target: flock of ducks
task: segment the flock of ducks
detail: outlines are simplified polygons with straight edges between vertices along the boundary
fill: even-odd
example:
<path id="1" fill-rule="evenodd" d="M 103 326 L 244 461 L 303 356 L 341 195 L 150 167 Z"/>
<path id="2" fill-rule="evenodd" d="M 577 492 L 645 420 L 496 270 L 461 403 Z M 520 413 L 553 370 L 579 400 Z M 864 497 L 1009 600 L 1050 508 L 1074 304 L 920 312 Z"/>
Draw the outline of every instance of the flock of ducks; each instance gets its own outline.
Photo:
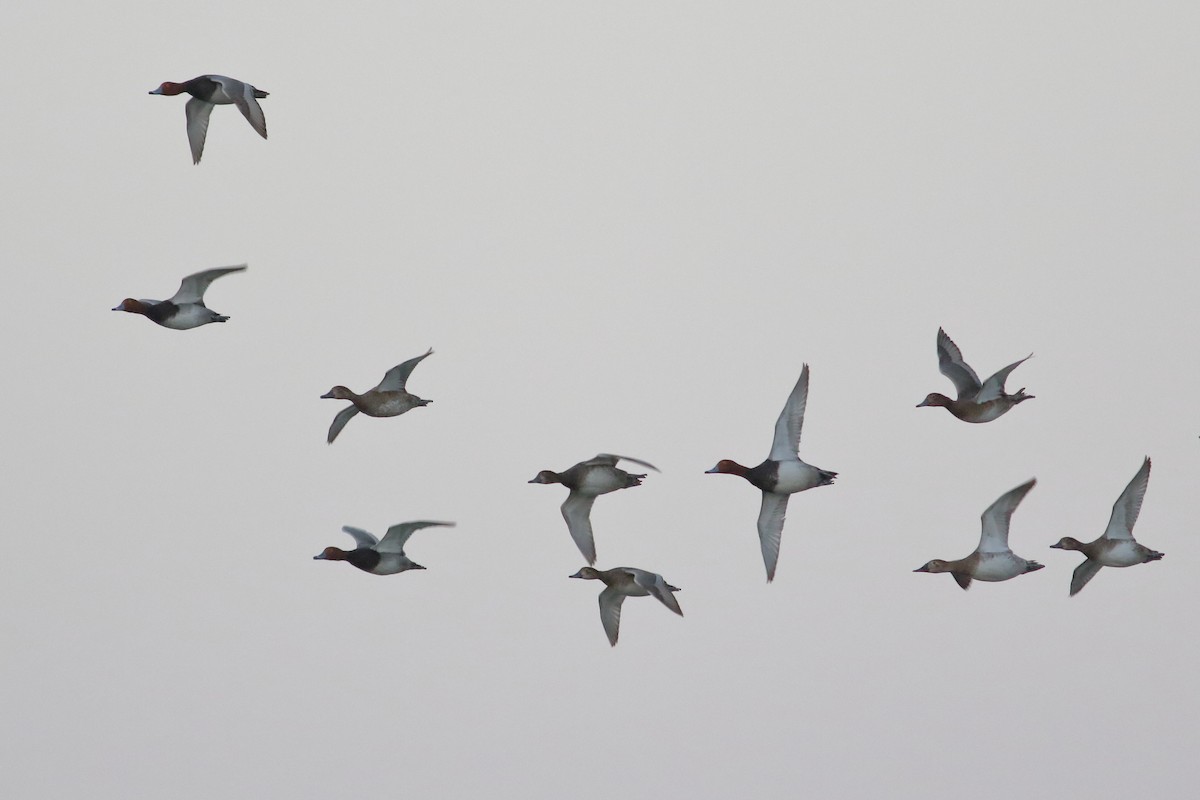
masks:
<path id="1" fill-rule="evenodd" d="M 542 470 L 528 483 L 564 485 L 570 492 L 560 508 L 569 533 L 588 565 L 569 577 L 604 582 L 599 601 L 601 622 L 611 646 L 617 645 L 622 604 L 626 597 L 653 596 L 677 615 L 684 615 L 673 593 L 681 591 L 656 573 L 631 567 L 596 570 L 596 549 L 590 513 L 597 496 L 641 485 L 647 474 L 630 473 L 617 465 L 623 461 L 658 472 L 657 467 L 639 459 L 603 453 L 560 472 Z M 724 458 L 706 473 L 739 475 L 762 492 L 757 528 L 768 583 L 774 580 L 788 501 L 793 494 L 833 483 L 838 473 L 805 463 L 798 453 L 809 387 L 809 366 L 805 364 L 777 420 L 768 457 L 754 468 Z M 953 561 L 933 559 L 914 572 L 950 573 L 964 591 L 974 580 L 997 582 L 1042 569 L 1043 564 L 1014 555 L 1008 543 L 1011 518 L 1019 503 L 1037 483 L 1034 478 L 1003 494 L 983 512 L 980 542 L 970 555 Z M 1075 595 L 1104 567 L 1126 567 L 1161 559 L 1163 555 L 1136 542 L 1132 532 L 1148 485 L 1151 463 L 1148 457 L 1115 503 L 1105 533 L 1090 543 L 1065 536 L 1051 548 L 1080 551 L 1085 559 L 1074 571 L 1069 594 Z M 916 407 L 943 407 L 960 420 L 972 423 L 990 423 L 1033 396 L 1021 389 L 1011 395 L 1004 390 L 1007 377 L 1031 355 L 1010 364 L 981 382 L 952 339 L 939 327 L 937 342 L 939 371 L 955 385 L 956 398 L 932 392 Z M 203 75 L 182 83 L 164 82 L 150 94 L 191 96 L 185 107 L 189 145 L 195 165 L 201 161 L 211 111 L 215 105 L 234 104 L 264 140 L 267 136 L 265 117 L 257 100 L 269 94 L 241 81 L 218 75 Z M 393 417 L 432 403 L 407 391 L 407 382 L 416 366 L 433 353 L 431 349 L 388 370 L 378 385 L 360 395 L 339 384 L 320 397 L 351 402 L 335 416 L 326 436 L 331 445 L 350 419 L 360 413 L 375 417 Z M 203 294 L 217 278 L 247 269 L 245 264 L 202 271 L 184 278 L 177 292 L 169 300 L 125 299 L 112 310 L 139 314 L 166 328 L 186 330 L 230 319 L 206 307 Z M 364 530 L 347 526 L 341 529 L 356 541 L 352 551 L 329 546 L 313 559 L 346 562 L 370 574 L 389 575 L 424 567 L 410 560 L 403 549 L 414 532 L 428 527 L 454 527 L 454 522 L 414 521 L 392 525 L 381 539 Z"/>

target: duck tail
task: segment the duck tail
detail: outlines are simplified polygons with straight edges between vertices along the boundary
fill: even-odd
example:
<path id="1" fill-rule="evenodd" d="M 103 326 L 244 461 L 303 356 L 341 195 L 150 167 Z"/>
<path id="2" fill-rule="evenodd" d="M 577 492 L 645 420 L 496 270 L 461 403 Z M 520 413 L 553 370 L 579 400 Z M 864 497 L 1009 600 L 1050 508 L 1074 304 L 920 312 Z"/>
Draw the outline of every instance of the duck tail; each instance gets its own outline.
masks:
<path id="1" fill-rule="evenodd" d="M 1032 560 L 1028 560 L 1026 563 L 1026 572 L 1031 572 L 1039 570 L 1044 568 L 1044 565 Z"/>
<path id="2" fill-rule="evenodd" d="M 625 488 L 642 485 L 643 479 L 647 477 L 647 474 L 628 474 L 628 481 Z"/>
<path id="3" fill-rule="evenodd" d="M 1036 397 L 1025 393 L 1025 388 L 1023 387 L 1015 393 L 1012 397 L 1014 405 L 1029 399 L 1033 399 Z"/>
<path id="4" fill-rule="evenodd" d="M 819 470 L 821 481 L 818 485 L 831 485 L 838 474 L 837 472 L 825 470 Z"/>
<path id="5" fill-rule="evenodd" d="M 223 323 L 229 320 L 231 317 L 224 315 L 215 315 L 211 321 L 214 322 Z"/>
<path id="6" fill-rule="evenodd" d="M 1147 561 L 1154 561 L 1161 560 L 1165 554 L 1161 552 L 1155 551 L 1150 551 L 1147 557 Z"/>
<path id="7" fill-rule="evenodd" d="M 265 98 L 269 96 L 269 92 L 264 91 L 256 88 L 254 91 L 254 98 Z"/>

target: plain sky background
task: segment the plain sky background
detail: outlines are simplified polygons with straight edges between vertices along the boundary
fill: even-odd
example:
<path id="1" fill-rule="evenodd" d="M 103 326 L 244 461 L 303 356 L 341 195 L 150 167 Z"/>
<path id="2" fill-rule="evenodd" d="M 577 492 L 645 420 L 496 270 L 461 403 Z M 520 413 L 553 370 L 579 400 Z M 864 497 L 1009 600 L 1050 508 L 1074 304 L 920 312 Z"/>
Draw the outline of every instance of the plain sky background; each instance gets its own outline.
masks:
<path id="1" fill-rule="evenodd" d="M 3 12 L 6 123 L 0 130 L 8 436 L 3 452 L 6 556 L 0 563 L 0 789 L 10 798 L 651 797 L 1059 798 L 1194 797 L 1197 713 L 1198 246 L 1200 203 L 1200 14 L 1194 2 L 444 2 L 9 3 Z M 608 648 L 596 607 L 599 584 L 566 579 L 583 564 L 558 512 L 566 490 L 525 483 L 541 468 L 563 469 L 598 452 L 625 453 L 659 465 L 642 487 L 596 501 L 598 567 L 643 566 L 681 587 L 682 620 L 648 597 L 626 603 L 619 647 Z M 753 465 L 767 455 L 775 418 L 805 361 L 813 370 L 801 457 L 840 474 L 836 484 L 792 497 L 775 584 L 766 585 L 755 529 L 760 494 L 739 478 L 702 474 L 722 457 Z M 1093 539 L 1145 454 L 1154 467 L 1136 535 L 1165 561 L 1101 574 L 1077 597 L 1066 594 L 1079 555 L 1047 549 L 1062 535 Z M 1046 570 L 962 593 L 949 576 L 911 573 L 927 560 L 968 555 L 987 504 L 1033 475 L 1039 482 L 1014 515 L 1011 546 Z M 914 406 L 930 391 L 950 391 L 934 353 L 941 324 L 982 376 L 1033 351 L 1008 382 L 1038 398 L 985 426 Z M 260 140 L 232 106 L 214 110 L 203 163 L 190 164 L 182 99 L 148 96 L 159 83 L 215 71 L 262 87 L 270 141 Z M 374 530 L 420 518 L 457 520 L 458 527 L 417 532 L 407 551 L 429 570 L 382 578 L 311 558 L 327 545 L 349 546 L 342 524 Z M 215 282 L 206 300 L 231 322 L 178 333 L 109 309 L 126 296 L 168 298 L 186 273 L 244 261 L 250 270 Z M 434 404 L 392 420 L 355 417 L 332 447 L 324 434 L 342 403 L 318 398 L 337 382 L 361 391 L 432 345 L 408 387 Z"/>

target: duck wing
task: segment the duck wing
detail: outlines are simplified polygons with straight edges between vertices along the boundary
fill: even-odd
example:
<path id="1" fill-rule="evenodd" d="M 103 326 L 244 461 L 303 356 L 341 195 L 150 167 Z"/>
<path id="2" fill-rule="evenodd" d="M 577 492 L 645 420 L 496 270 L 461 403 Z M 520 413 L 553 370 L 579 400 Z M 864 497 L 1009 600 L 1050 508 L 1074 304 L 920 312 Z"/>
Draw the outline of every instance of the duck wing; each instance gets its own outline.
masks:
<path id="1" fill-rule="evenodd" d="M 990 505 L 981 516 L 982 528 L 981 539 L 976 552 L 983 553 L 1000 553 L 1011 552 L 1008 543 L 1009 527 L 1012 514 L 1021 501 L 1036 483 L 1036 477 L 1007 492 Z"/>
<path id="2" fill-rule="evenodd" d="M 193 97 L 185 104 L 186 125 L 190 148 L 194 164 L 198 164 L 201 159 L 205 144 L 210 115 L 213 108 L 213 104 L 201 99 Z"/>
<path id="3" fill-rule="evenodd" d="M 240 81 L 231 81 L 239 85 L 235 87 L 226 85 L 226 91 L 232 98 L 235 104 L 257 133 L 263 138 L 267 139 L 267 132 L 265 116 L 255 96 L 255 87 Z"/>
<path id="4" fill-rule="evenodd" d="M 1101 564 L 1089 558 L 1085 558 L 1085 560 L 1077 566 L 1073 573 L 1070 588 L 1070 596 L 1076 595 L 1102 568 Z"/>
<path id="5" fill-rule="evenodd" d="M 662 575 L 641 570 L 634 571 L 628 570 L 632 573 L 635 583 L 643 588 L 652 596 L 656 598 L 676 614 L 683 616 L 683 612 L 673 594 L 679 588 L 668 585 Z"/>
<path id="6" fill-rule="evenodd" d="M 210 284 L 219 277 L 230 273 L 243 271 L 247 269 L 246 264 L 217 268 L 201 271 L 185 277 L 175 295 L 169 301 L 176 304 L 198 304 L 203 305 L 203 297 Z"/>
<path id="7" fill-rule="evenodd" d="M 349 526 L 343 526 L 342 531 L 350 535 L 355 539 L 357 547 L 364 548 L 372 548 L 379 543 L 379 540 L 372 534 L 364 530 Z"/>
<path id="8" fill-rule="evenodd" d="M 976 373 L 964 360 L 960 350 L 954 341 L 945 333 L 944 329 L 939 328 L 937 339 L 937 348 L 939 364 L 939 371 L 955 385 L 958 399 L 974 398 L 981 388 L 981 383 Z"/>
<path id="9" fill-rule="evenodd" d="M 457 523 L 451 522 L 429 521 L 413 521 L 390 526 L 376 548 L 380 553 L 396 553 L 403 554 L 405 544 L 414 532 L 421 529 L 434 526 L 454 527 Z"/>
<path id="10" fill-rule="evenodd" d="M 332 444 L 340 432 L 351 418 L 359 413 L 358 407 L 352 404 L 338 413 L 335 417 L 329 429 L 327 436 L 327 443 Z"/>
<path id="11" fill-rule="evenodd" d="M 424 359 L 433 353 L 432 347 L 425 354 L 408 360 L 387 371 L 382 381 L 374 389 L 378 391 L 405 391 L 406 382 L 414 368 Z"/>
<path id="12" fill-rule="evenodd" d="M 799 378 L 791 392 L 776 423 L 769 459 L 779 461 L 796 459 L 798 455 L 798 447 L 801 435 L 807 399 L 809 382 L 809 365 L 804 364 Z"/>
<path id="13" fill-rule="evenodd" d="M 1147 456 L 1138 471 L 1114 504 L 1109 522 L 1103 538 L 1123 540 L 1133 540 L 1132 530 L 1137 520 L 1148 485 L 1151 466 L 1151 459 Z"/>
<path id="14" fill-rule="evenodd" d="M 1005 382 L 1008 376 L 1014 369 L 1025 361 L 1032 357 L 1033 353 L 1001 369 L 984 381 L 975 398 L 977 403 L 983 403 L 997 399 L 1005 394 Z"/>
<path id="15" fill-rule="evenodd" d="M 618 639 L 622 605 L 626 596 L 613 588 L 607 587 L 599 594 L 599 607 L 602 624 L 611 646 L 616 646 Z"/>
<path id="16" fill-rule="evenodd" d="M 789 496 L 764 491 L 757 524 L 763 560 L 766 570 L 768 583 L 773 581 L 780 549 L 781 537 Z"/>
<path id="17" fill-rule="evenodd" d="M 560 508 L 561 512 L 572 538 L 589 565 L 594 565 L 596 558 L 596 554 L 592 528 L 590 520 L 590 513 L 595 497 L 572 490 Z"/>
<path id="18" fill-rule="evenodd" d="M 589 460 L 582 463 L 590 465 L 595 465 L 616 466 L 618 462 L 622 460 L 631 462 L 655 471 L 662 472 L 658 468 L 647 462 L 635 458 L 612 454 L 606 454 L 602 453 Z"/>

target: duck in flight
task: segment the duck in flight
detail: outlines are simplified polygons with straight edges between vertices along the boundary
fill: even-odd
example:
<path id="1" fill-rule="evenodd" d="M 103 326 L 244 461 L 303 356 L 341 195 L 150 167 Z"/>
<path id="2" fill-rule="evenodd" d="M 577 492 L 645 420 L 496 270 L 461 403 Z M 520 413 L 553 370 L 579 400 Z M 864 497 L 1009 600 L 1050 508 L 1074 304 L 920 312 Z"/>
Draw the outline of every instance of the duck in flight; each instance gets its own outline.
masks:
<path id="1" fill-rule="evenodd" d="M 1008 540 L 1011 517 L 1017 506 L 1036 483 L 1036 479 L 1032 479 L 1004 494 L 985 510 L 981 517 L 982 531 L 979 544 L 973 553 L 961 559 L 950 561 L 933 559 L 913 572 L 940 573 L 949 572 L 963 590 L 968 589 L 973 580 L 996 582 L 1008 580 L 1026 573 L 1042 569 L 1044 565 L 1015 555 L 1009 547 Z"/>
<path id="2" fill-rule="evenodd" d="M 618 462 L 624 460 L 658 472 L 658 468 L 647 462 L 634 458 L 602 453 L 593 458 L 576 464 L 560 473 L 549 470 L 541 470 L 529 483 L 540 484 L 562 484 L 571 491 L 561 507 L 561 512 L 572 538 L 589 565 L 596 563 L 596 553 L 590 516 L 592 506 L 597 496 L 622 489 L 641 485 L 647 474 L 633 474 L 617 467 Z"/>
<path id="3" fill-rule="evenodd" d="M 379 384 L 361 395 L 356 394 L 345 386 L 337 385 L 320 397 L 324 399 L 339 399 L 351 401 L 352 405 L 345 408 L 336 415 L 327 434 L 327 443 L 331 444 L 349 420 L 360 412 L 372 417 L 389 417 L 401 415 L 414 408 L 425 406 L 433 402 L 409 393 L 406 389 L 406 382 L 414 368 L 424 359 L 434 352 L 431 347 L 425 354 L 408 360 L 388 370 Z"/>
<path id="4" fill-rule="evenodd" d="M 364 530 L 348 526 L 343 526 L 342 531 L 352 536 L 356 543 L 356 549 L 348 551 L 332 546 L 325 548 L 314 560 L 346 561 L 360 570 L 377 575 L 388 575 L 410 570 L 425 570 L 425 567 L 410 560 L 405 553 L 404 548 L 408 540 L 415 531 L 429 527 L 438 526 L 453 527 L 456 523 L 432 521 L 412 521 L 391 526 L 381 540 Z"/>
<path id="5" fill-rule="evenodd" d="M 149 94 L 170 96 L 186 93 L 192 96 L 185 106 L 187 133 L 194 164 L 198 164 L 203 154 L 210 114 L 215 105 L 235 104 L 253 128 L 262 138 L 267 139 L 265 116 L 257 100 L 266 97 L 270 94 L 245 82 L 216 74 L 199 76 L 183 83 L 165 82 Z"/>
<path id="6" fill-rule="evenodd" d="M 203 297 L 210 284 L 221 276 L 246 270 L 247 264 L 211 269 L 195 273 L 184 278 L 177 292 L 167 301 L 127 298 L 111 310 L 140 314 L 161 326 L 177 330 L 185 330 L 211 323 L 224 323 L 230 318 L 215 312 L 205 306 Z"/>
<path id="7" fill-rule="evenodd" d="M 1151 459 L 1147 456 L 1138 471 L 1113 505 L 1109 522 L 1103 534 L 1094 541 L 1085 543 L 1068 536 L 1062 538 L 1050 548 L 1081 551 L 1086 559 L 1075 569 L 1070 586 L 1070 595 L 1074 596 L 1091 580 L 1102 567 L 1126 567 L 1162 559 L 1165 554 L 1149 549 L 1135 540 L 1132 531 L 1137 520 L 1148 485 L 1151 466 Z"/>
<path id="8" fill-rule="evenodd" d="M 779 553 L 782 530 L 790 495 L 816 487 L 832 484 L 838 473 L 809 465 L 799 458 L 798 449 L 806 406 L 809 383 L 809 367 L 805 363 L 799 378 L 788 398 L 775 426 L 773 442 L 767 459 L 755 467 L 749 468 L 731 460 L 721 460 L 711 469 L 707 470 L 708 474 L 731 474 L 743 477 L 762 492 L 762 500 L 757 526 L 768 583 L 774 580 Z"/>
<path id="9" fill-rule="evenodd" d="M 568 577 L 591 580 L 601 580 L 607 587 L 599 594 L 599 605 L 602 624 L 611 646 L 617 646 L 622 605 L 626 597 L 653 596 L 677 615 L 684 615 L 673 593 L 681 590 L 666 582 L 662 575 L 637 568 L 619 567 L 607 570 L 598 570 L 589 566 Z"/>
<path id="10" fill-rule="evenodd" d="M 1024 387 L 1013 394 L 1005 394 L 1005 380 L 1011 372 L 1029 358 L 1032 354 L 1005 367 L 981 382 L 973 369 L 964 361 L 960 349 L 940 327 L 936 338 L 940 372 L 954 383 L 958 397 L 953 400 L 939 393 L 930 393 L 917 407 L 946 407 L 956 418 L 973 423 L 982 423 L 995 420 L 1023 401 L 1035 398 L 1025 393 Z"/>

